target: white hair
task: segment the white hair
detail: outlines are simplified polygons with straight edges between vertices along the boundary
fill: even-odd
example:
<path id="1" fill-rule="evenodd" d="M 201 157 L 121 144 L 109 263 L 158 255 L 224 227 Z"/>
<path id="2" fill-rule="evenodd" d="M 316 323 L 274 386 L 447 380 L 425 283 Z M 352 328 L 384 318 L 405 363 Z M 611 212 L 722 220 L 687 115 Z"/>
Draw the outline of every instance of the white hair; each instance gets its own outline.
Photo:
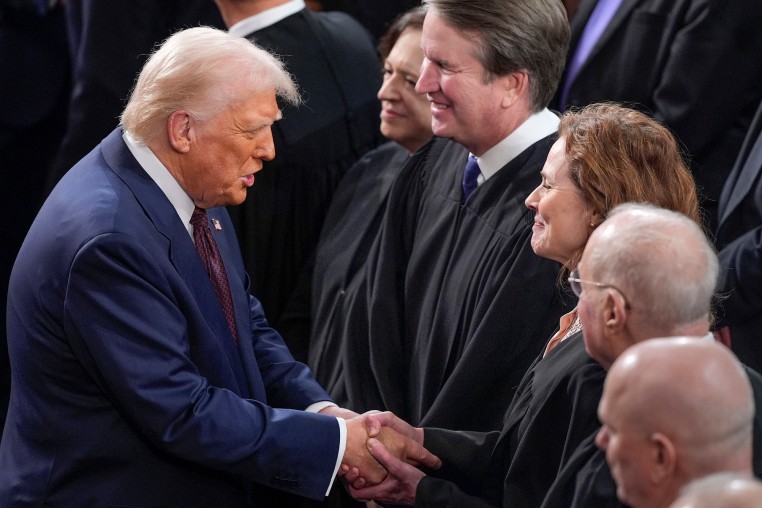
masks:
<path id="1" fill-rule="evenodd" d="M 248 98 L 253 94 L 272 89 L 279 96 L 293 104 L 300 103 L 299 94 L 291 77 L 285 70 L 282 62 L 272 55 L 244 38 L 210 27 L 196 27 L 179 31 L 167 39 L 150 57 L 140 73 L 121 118 L 124 129 L 137 139 L 145 143 L 155 139 L 162 131 L 165 120 L 173 112 L 183 108 L 196 120 L 203 121 L 213 117 L 237 101 Z"/>
<path id="2" fill-rule="evenodd" d="M 654 326 L 671 328 L 690 323 L 708 315 L 718 279 L 719 265 L 715 250 L 700 227 L 691 219 L 677 212 L 646 204 L 625 203 L 610 210 L 606 223 L 612 228 L 610 240 L 594 251 L 588 261 L 595 271 L 597 277 L 616 285 L 624 291 L 630 302 L 637 302 Z M 609 222 L 619 215 L 614 224 Z"/>

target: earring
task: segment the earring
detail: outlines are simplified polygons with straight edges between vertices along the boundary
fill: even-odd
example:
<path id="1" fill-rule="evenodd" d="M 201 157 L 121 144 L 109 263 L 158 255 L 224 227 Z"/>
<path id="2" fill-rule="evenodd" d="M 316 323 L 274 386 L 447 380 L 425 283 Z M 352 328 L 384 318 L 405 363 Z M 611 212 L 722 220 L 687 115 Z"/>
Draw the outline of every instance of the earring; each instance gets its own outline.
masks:
<path id="1" fill-rule="evenodd" d="M 595 228 L 597 226 L 592 222 L 591 221 L 590 226 L 591 228 Z"/>

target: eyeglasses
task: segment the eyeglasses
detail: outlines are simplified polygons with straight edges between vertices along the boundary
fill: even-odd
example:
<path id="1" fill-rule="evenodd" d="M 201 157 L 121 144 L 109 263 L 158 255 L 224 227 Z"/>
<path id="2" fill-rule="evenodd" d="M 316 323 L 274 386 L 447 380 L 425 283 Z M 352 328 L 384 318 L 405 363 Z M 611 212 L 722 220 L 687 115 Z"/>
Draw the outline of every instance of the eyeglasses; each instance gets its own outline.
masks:
<path id="1" fill-rule="evenodd" d="M 576 296 L 580 297 L 583 291 L 582 284 L 588 284 L 602 288 L 610 288 L 616 290 L 621 296 L 624 302 L 626 309 L 630 309 L 627 299 L 622 291 L 614 285 L 598 282 L 581 279 L 579 277 L 579 273 L 577 269 L 574 269 L 568 278 L 569 283 L 572 290 Z"/>

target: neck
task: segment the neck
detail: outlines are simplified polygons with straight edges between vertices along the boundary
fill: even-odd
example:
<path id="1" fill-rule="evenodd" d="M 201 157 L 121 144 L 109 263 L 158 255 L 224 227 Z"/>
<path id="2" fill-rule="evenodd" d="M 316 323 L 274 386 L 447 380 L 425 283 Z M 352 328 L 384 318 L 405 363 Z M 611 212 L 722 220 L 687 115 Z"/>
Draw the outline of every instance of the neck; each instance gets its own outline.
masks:
<path id="1" fill-rule="evenodd" d="M 675 336 L 692 336 L 701 337 L 706 335 L 709 331 L 709 316 L 707 315 L 692 322 L 680 324 L 674 327 L 672 335 Z"/>
<path id="2" fill-rule="evenodd" d="M 247 18 L 287 3 L 291 0 L 215 0 L 225 24 L 229 28 L 240 21 Z"/>

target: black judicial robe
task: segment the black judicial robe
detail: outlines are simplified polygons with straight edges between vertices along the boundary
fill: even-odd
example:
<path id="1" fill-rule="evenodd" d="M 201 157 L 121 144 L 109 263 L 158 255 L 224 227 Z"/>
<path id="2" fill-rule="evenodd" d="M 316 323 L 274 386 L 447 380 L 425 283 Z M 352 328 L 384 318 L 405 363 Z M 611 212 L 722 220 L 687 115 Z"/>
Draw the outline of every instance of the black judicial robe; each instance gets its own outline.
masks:
<path id="1" fill-rule="evenodd" d="M 506 414 L 503 430 L 485 433 L 452 431 L 426 428 L 424 432 L 424 446 L 442 459 L 444 467 L 421 481 L 416 494 L 416 506 L 459 507 L 497 506 L 526 508 L 539 506 L 559 471 L 580 443 L 599 426 L 596 413 L 606 371 L 586 354 L 582 332 L 578 332 L 559 344 L 545 357 L 540 356 L 526 373 Z"/>
<path id="2" fill-rule="evenodd" d="M 329 391 L 348 407 L 358 410 L 387 409 L 416 425 L 475 430 L 492 430 L 501 427 L 502 417 L 521 378 L 553 330 L 564 308 L 561 292 L 557 289 L 558 263 L 536 256 L 530 246 L 533 213 L 524 206 L 525 197 L 541 182 L 539 173 L 556 136 L 551 135 L 530 146 L 474 191 L 465 204 L 461 204 L 461 181 L 468 150 L 452 141 L 436 137 L 414 154 L 392 187 L 381 228 L 365 267 L 366 273 L 352 296 L 343 329 L 333 331 L 342 334 L 342 385 Z"/>
<path id="3" fill-rule="evenodd" d="M 605 458 L 605 453 L 595 445 L 596 430 L 580 443 L 560 472 L 543 501 L 542 508 L 586 508 L 590 507 L 601 508 L 626 508 L 624 504 L 619 501 L 616 495 L 616 485 Z M 748 366 L 744 366 L 751 384 L 756 409 L 753 424 L 752 458 L 753 472 L 756 478 L 762 478 L 762 376 Z"/>
<path id="4" fill-rule="evenodd" d="M 314 13 L 306 8 L 280 21 L 247 36 L 249 40 L 281 57 L 297 83 L 305 103 L 297 107 L 282 104 L 283 118 L 272 126 L 276 155 L 273 161 L 266 161 L 244 203 L 229 210 L 235 225 L 247 269 L 251 276 L 253 293 L 261 302 L 272 326 L 279 330 L 297 361 L 306 361 L 307 345 L 302 337 L 290 337 L 289 330 L 280 328 L 281 313 L 299 280 L 300 274 L 314 249 L 335 188 L 353 163 L 380 143 L 379 120 L 380 104 L 375 95 L 381 84 L 380 63 L 371 35 L 350 16 L 340 12 Z"/>
<path id="5" fill-rule="evenodd" d="M 341 355 L 341 336 L 330 332 L 345 321 L 345 298 L 355 293 L 354 289 L 362 272 L 364 263 L 380 225 L 387 197 L 394 181 L 409 158 L 409 152 L 396 142 L 387 142 L 364 156 L 347 172 L 333 196 L 316 250 L 312 281 L 310 323 L 313 338 L 309 345 L 309 364 L 319 383 L 328 389 L 335 388 L 339 391 L 342 372 L 341 363 L 336 361 Z"/>

